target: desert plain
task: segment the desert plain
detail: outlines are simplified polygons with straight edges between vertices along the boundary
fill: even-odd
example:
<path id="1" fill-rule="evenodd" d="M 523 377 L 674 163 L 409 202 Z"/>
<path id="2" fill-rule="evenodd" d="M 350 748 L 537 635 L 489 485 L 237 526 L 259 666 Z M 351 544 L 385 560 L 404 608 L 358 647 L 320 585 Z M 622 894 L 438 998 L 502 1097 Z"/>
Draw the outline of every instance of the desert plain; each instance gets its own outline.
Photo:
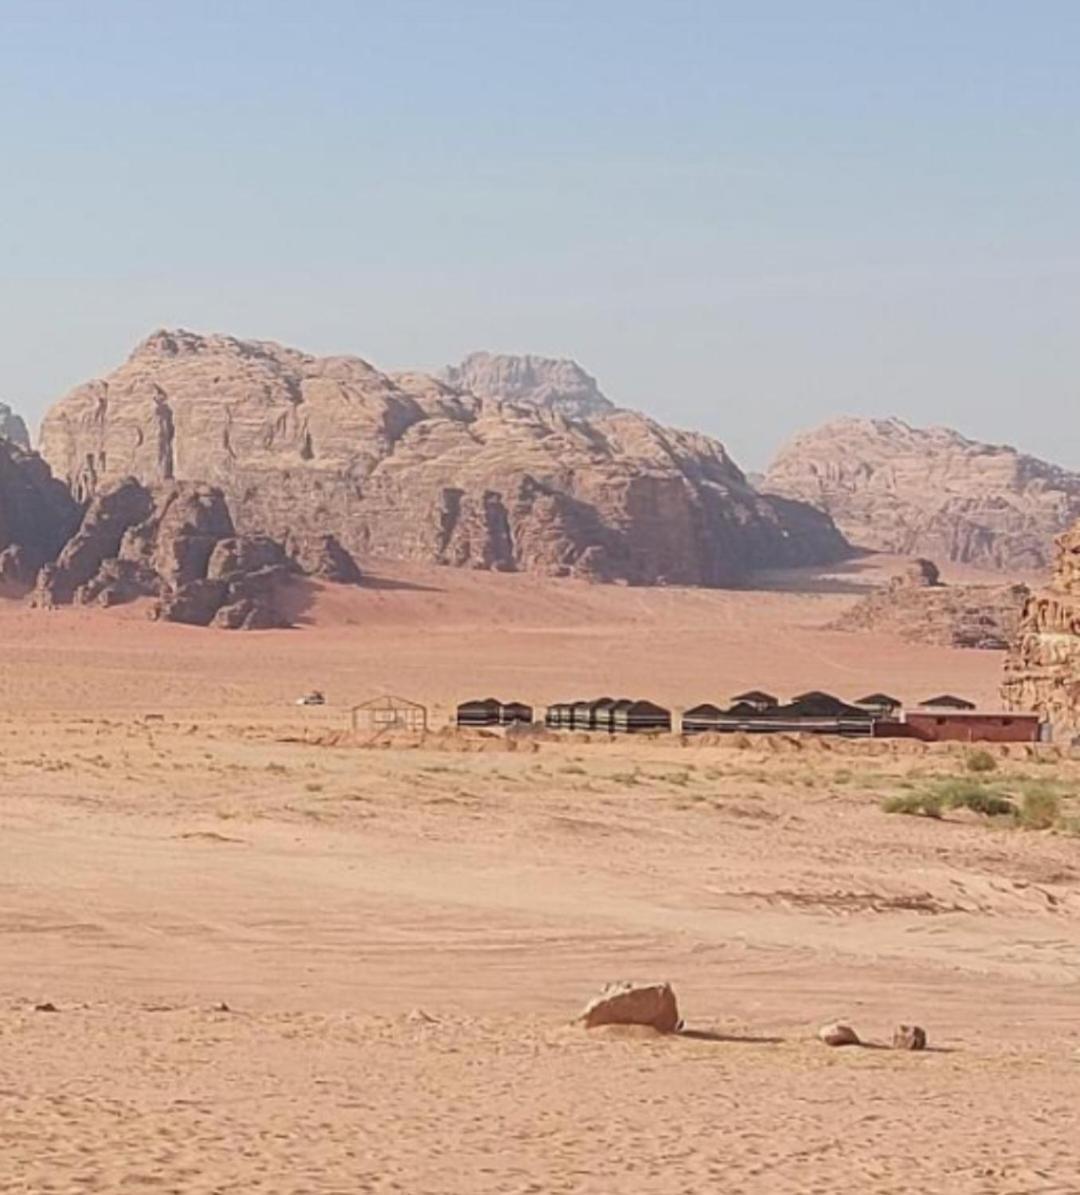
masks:
<path id="1" fill-rule="evenodd" d="M 296 586 L 296 630 L 232 633 L 148 622 L 141 609 L 36 611 L 0 602 L 0 1191 L 226 1193 L 612 1193 L 1066 1195 L 1080 1188 L 1080 837 L 952 812 L 940 820 L 886 814 L 882 801 L 966 772 L 964 749 L 895 743 L 480 735 L 444 730 L 456 701 L 490 695 L 536 703 L 604 694 L 648 697 L 679 709 L 756 686 L 786 694 L 817 687 L 851 698 L 881 688 L 911 702 L 947 690 L 995 705 L 1002 657 L 823 629 L 856 600 L 876 564 L 858 561 L 829 575 L 774 576 L 754 591 L 640 589 L 406 566 L 375 568 L 360 588 Z M 576 1028 L 571 1019 L 607 980 L 671 980 L 687 1032 L 664 1037 Z M 1057 785 L 1067 814 L 1080 815 L 1080 762 L 1062 746 L 993 749 L 999 783 Z M 430 733 L 370 740 L 349 733 L 349 706 L 387 692 L 426 703 Z M 818 1026 L 838 1018 L 854 1024 L 868 1045 L 831 1051 L 815 1039 Z M 884 1048 L 901 1021 L 926 1026 L 931 1049 L 913 1054 Z M 311 687 L 327 693 L 324 708 L 294 704 Z"/>

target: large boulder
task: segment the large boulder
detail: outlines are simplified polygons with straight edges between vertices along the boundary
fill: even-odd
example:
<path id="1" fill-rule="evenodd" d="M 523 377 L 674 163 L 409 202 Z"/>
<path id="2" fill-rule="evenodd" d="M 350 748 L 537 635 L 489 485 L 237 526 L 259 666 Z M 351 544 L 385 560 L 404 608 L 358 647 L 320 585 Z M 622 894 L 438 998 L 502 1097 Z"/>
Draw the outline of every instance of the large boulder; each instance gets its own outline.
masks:
<path id="1" fill-rule="evenodd" d="M 675 993 L 669 983 L 639 984 L 625 981 L 607 985 L 599 995 L 590 1001 L 579 1017 L 579 1022 L 588 1029 L 611 1024 L 648 1026 L 662 1033 L 674 1033 L 681 1025 Z"/>
<path id="2" fill-rule="evenodd" d="M 496 570 L 513 570 L 650 584 L 728 585 L 741 583 L 755 568 L 821 563 L 845 556 L 849 548 L 828 517 L 802 503 L 757 494 L 717 440 L 667 428 L 643 416 L 593 403 L 589 420 L 567 419 L 560 386 L 582 396 L 589 388 L 574 372 L 532 366 L 465 369 L 460 385 L 421 374 L 385 375 L 357 357 L 318 358 L 274 344 L 164 330 L 151 336 L 110 376 L 78 388 L 52 408 L 42 424 L 42 452 L 78 495 L 90 495 L 130 474 L 147 484 L 202 481 L 223 491 L 239 535 L 268 535 L 280 541 L 331 535 L 356 560 L 370 555 Z M 513 402 L 477 396 L 465 384 L 512 396 Z M 534 401 L 516 401 L 526 391 Z"/>
<path id="3" fill-rule="evenodd" d="M 362 578 L 361 570 L 353 557 L 333 534 L 317 534 L 289 538 L 286 545 L 290 555 L 297 565 L 306 575 L 319 579 L 342 584 L 358 584 Z"/>
<path id="4" fill-rule="evenodd" d="M 795 437 L 774 459 L 762 484 L 767 491 L 810 503 L 829 514 L 853 545 L 878 551 L 914 555 L 1007 571 L 1040 570 L 1049 566 L 1054 538 L 1080 517 L 1080 475 L 1007 447 L 975 442 L 947 428 L 914 428 L 898 419 L 844 418 Z"/>

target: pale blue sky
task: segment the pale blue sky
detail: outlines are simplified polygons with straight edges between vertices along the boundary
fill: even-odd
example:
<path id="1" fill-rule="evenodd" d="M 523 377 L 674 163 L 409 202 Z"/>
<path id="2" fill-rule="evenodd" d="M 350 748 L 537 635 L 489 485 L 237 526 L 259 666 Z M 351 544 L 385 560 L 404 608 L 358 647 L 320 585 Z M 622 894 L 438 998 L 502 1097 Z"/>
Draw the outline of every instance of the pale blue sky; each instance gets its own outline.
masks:
<path id="1" fill-rule="evenodd" d="M 384 367 L 436 367 L 476 348 L 575 356 L 614 400 L 720 436 L 744 466 L 757 468 L 790 432 L 839 413 L 897 414 L 915 423 L 940 422 L 1080 466 L 1080 5 L 1069 0 L 713 0 L 307 0 L 85 0 L 0 0 L 0 394 L 34 419 L 68 386 L 111 368 L 154 326 L 173 325 L 281 340 L 315 352 L 355 352 Z"/>

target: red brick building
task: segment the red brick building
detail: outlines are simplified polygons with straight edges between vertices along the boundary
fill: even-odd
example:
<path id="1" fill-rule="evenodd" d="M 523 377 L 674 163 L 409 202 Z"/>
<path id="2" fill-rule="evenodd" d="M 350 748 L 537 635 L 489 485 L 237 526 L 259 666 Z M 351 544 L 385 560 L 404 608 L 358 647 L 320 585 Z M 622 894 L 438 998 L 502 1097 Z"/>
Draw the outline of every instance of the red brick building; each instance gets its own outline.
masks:
<path id="1" fill-rule="evenodd" d="M 902 722 L 881 720 L 875 724 L 875 737 L 906 737 L 923 741 L 996 742 L 1036 743 L 1043 738 L 1042 721 L 1038 714 L 1007 712 L 997 713 L 939 708 L 906 712 Z"/>

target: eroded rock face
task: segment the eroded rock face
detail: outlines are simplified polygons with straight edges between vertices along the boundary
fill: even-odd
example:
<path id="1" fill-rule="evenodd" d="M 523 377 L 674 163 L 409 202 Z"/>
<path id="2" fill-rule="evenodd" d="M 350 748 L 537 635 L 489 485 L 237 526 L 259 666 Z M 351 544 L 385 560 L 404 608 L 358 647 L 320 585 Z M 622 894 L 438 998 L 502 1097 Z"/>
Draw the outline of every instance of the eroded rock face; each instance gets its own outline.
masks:
<path id="1" fill-rule="evenodd" d="M 1008 708 L 1038 712 L 1045 718 L 1063 728 L 1080 731 L 1080 522 L 1058 539 L 1051 585 L 1030 596 L 1025 606 L 1020 625 L 1007 658 L 1002 693 Z"/>
<path id="2" fill-rule="evenodd" d="M 193 483 L 171 482 L 148 487 L 130 478 L 94 494 L 77 529 L 54 561 L 41 568 L 33 598 L 35 604 L 45 607 L 68 604 L 113 606 L 140 597 L 154 597 L 153 617 L 204 626 L 212 624 L 232 628 L 249 628 L 287 625 L 278 611 L 275 588 L 296 570 L 281 544 L 264 537 L 237 536 L 222 492 L 213 487 Z"/>
<path id="3" fill-rule="evenodd" d="M 1049 567 L 1054 537 L 1080 518 L 1080 476 L 1009 448 L 977 443 L 945 428 L 916 429 L 899 420 L 841 419 L 796 437 L 776 458 L 766 474 L 764 489 L 810 503 L 829 513 L 851 542 L 867 549 L 933 558 L 1000 570 L 1037 570 Z"/>
<path id="4" fill-rule="evenodd" d="M 0 596 L 19 596 L 32 586 L 42 565 L 54 559 L 78 523 L 79 510 L 64 484 L 54 479 L 47 465 L 38 455 L 21 449 L 13 442 L 0 439 Z"/>
<path id="5" fill-rule="evenodd" d="M 574 361 L 529 355 L 505 355 L 475 352 L 466 357 L 459 365 L 446 367 L 438 376 L 453 387 L 469 392 L 482 399 L 532 405 L 576 419 L 605 414 L 615 409 L 614 405 L 601 391 L 595 379 Z"/>
<path id="6" fill-rule="evenodd" d="M 23 419 L 7 404 L 0 402 L 0 439 L 5 439 L 28 451 L 31 447 L 29 432 Z"/>
<path id="7" fill-rule="evenodd" d="M 129 474 L 142 482 L 201 481 L 224 491 L 239 534 L 306 542 L 331 533 L 348 553 L 499 570 L 517 570 L 646 584 L 726 585 L 739 583 L 752 568 L 821 563 L 843 557 L 848 547 L 827 516 L 800 503 L 758 495 L 715 439 L 664 428 L 641 415 L 615 411 L 581 422 L 539 405 L 497 403 L 423 374 L 384 375 L 357 357 L 316 358 L 277 345 L 181 332 L 158 332 L 110 376 L 79 388 L 52 408 L 42 426 L 42 452 L 79 495 L 89 495 Z"/>

